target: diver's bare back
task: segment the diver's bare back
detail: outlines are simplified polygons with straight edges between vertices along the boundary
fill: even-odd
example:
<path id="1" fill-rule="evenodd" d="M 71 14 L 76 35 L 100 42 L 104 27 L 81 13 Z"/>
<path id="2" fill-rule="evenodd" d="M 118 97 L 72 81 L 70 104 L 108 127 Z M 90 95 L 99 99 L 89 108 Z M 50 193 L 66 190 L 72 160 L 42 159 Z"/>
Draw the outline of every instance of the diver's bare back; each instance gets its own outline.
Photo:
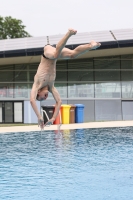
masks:
<path id="1" fill-rule="evenodd" d="M 40 64 L 39 64 L 37 72 L 35 76 L 35 78 L 38 83 L 38 89 L 41 89 L 42 87 L 49 86 L 50 89 L 53 85 L 56 77 L 56 60 L 46 59 L 42 57 L 41 60 Z"/>

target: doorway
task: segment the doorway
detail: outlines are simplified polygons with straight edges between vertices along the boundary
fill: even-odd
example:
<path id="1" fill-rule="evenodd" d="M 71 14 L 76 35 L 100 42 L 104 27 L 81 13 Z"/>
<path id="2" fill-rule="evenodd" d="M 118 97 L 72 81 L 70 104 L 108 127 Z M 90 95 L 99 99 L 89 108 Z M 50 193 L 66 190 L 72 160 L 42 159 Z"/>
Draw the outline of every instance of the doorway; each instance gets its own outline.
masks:
<path id="1" fill-rule="evenodd" d="M 0 123 L 23 123 L 23 102 L 21 101 L 4 101 L 0 102 Z"/>

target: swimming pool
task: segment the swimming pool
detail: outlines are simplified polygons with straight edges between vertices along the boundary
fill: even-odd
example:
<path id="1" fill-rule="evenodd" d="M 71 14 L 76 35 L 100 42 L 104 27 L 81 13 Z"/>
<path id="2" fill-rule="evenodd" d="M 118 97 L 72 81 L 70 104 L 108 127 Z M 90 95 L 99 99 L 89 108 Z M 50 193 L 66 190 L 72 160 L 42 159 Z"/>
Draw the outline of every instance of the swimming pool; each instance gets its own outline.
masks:
<path id="1" fill-rule="evenodd" d="M 53 131 L 16 133 L 0 134 L 0 200 L 46 200 L 108 200 L 129 200 L 133 199 L 133 127 L 128 128 L 109 128 L 93 129 L 65 130 L 60 133 L 57 133 Z"/>

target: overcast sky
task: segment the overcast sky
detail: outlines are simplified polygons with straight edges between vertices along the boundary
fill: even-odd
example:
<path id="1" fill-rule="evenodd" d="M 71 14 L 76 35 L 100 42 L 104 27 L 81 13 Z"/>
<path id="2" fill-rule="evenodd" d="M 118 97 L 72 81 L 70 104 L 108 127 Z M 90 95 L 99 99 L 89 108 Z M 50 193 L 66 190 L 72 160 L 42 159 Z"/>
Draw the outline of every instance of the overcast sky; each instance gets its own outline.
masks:
<path id="1" fill-rule="evenodd" d="M 86 32 L 108 30 L 133 28 L 133 0 L 0 0 L 0 13 L 1 17 L 10 16 L 17 19 L 21 19 L 23 23 L 26 27 L 26 31 L 30 33 L 33 36 L 44 36 L 49 35 L 64 34 L 67 30 L 67 29 L 71 27 L 75 29 L 79 32 Z"/>

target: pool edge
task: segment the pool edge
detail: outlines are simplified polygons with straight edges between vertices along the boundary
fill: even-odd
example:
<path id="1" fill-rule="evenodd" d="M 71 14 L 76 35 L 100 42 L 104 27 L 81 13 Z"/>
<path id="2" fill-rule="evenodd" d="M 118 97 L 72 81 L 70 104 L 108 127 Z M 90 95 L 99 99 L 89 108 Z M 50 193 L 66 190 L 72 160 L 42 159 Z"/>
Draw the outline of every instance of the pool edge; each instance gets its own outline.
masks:
<path id="1" fill-rule="evenodd" d="M 95 128 L 103 128 L 120 127 L 124 127 L 133 126 L 133 121 L 109 121 L 107 122 L 96 122 L 82 123 L 66 124 L 62 124 L 60 128 L 61 130 L 70 129 L 78 129 Z M 37 125 L 33 125 L 31 126 L 18 126 L 4 127 L 0 127 L 0 133 L 4 133 L 17 132 L 27 132 L 40 131 L 40 129 Z M 44 131 L 47 130 L 57 130 L 59 129 L 58 125 L 52 125 L 48 127 L 46 127 L 45 126 Z"/>

